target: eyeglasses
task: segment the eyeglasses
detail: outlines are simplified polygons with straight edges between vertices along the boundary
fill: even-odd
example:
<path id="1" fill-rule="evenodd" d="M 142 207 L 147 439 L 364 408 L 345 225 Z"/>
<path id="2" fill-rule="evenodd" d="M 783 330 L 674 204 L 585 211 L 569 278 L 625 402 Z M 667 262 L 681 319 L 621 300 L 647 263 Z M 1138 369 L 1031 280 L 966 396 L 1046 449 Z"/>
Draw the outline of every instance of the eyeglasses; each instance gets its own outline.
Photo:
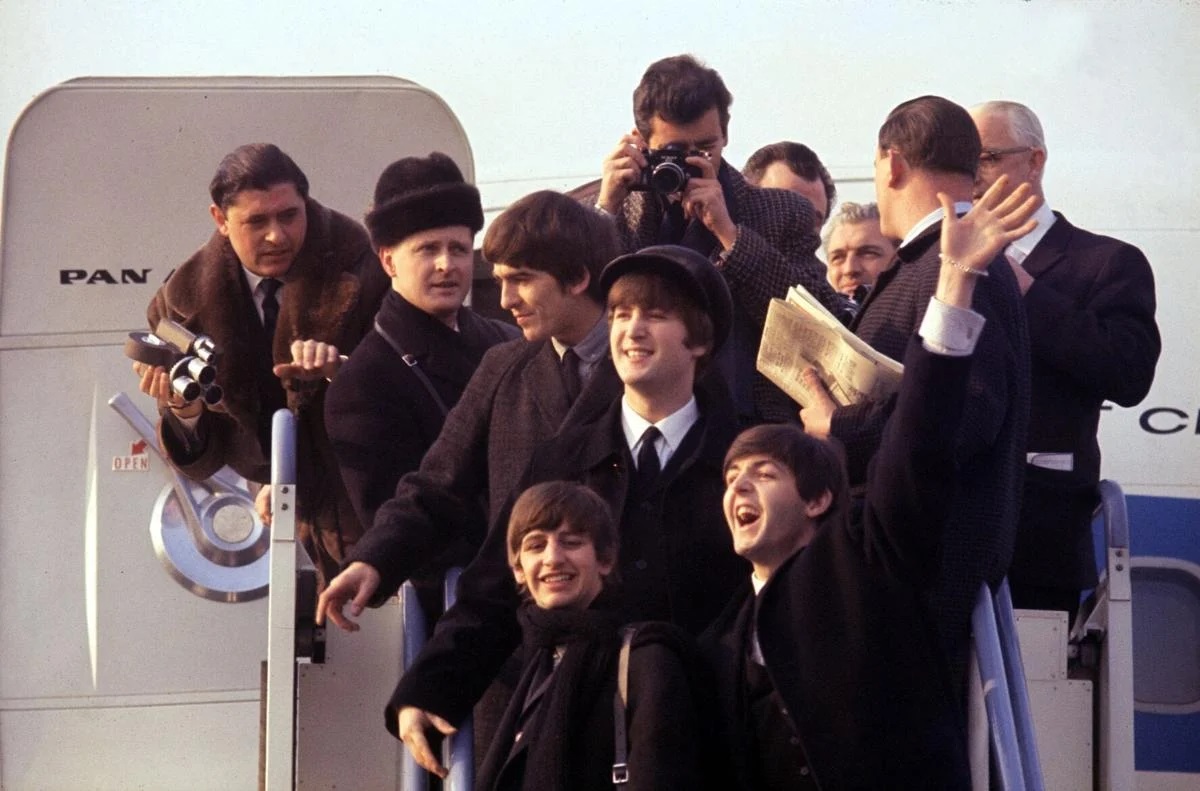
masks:
<path id="1" fill-rule="evenodd" d="M 1027 152 L 1034 149 L 1030 146 L 1024 146 L 1020 147 L 1015 147 L 999 149 L 983 149 L 979 157 L 979 165 L 982 167 L 992 167 L 996 165 L 1006 156 L 1013 154 Z"/>

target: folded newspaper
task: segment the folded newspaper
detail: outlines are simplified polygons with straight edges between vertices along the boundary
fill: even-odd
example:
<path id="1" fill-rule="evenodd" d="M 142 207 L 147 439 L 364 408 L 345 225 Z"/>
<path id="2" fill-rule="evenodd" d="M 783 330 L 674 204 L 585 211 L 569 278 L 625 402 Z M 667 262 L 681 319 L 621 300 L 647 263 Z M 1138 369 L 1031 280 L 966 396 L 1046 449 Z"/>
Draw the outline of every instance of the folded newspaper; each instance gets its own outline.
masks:
<path id="1" fill-rule="evenodd" d="M 786 301 L 774 298 L 769 306 L 757 360 L 757 369 L 802 406 L 806 406 L 810 396 L 800 374 L 805 368 L 814 367 L 840 406 L 867 400 L 882 400 L 899 388 L 904 367 L 898 362 L 877 352 L 851 332 L 801 285 L 790 288 Z"/>

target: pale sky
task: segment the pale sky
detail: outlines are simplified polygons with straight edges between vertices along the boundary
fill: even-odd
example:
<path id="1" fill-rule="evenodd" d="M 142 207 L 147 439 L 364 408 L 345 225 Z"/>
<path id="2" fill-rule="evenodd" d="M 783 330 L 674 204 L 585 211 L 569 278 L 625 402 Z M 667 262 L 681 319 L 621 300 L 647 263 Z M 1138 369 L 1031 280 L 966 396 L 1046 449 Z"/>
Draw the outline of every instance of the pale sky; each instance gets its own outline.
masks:
<path id="1" fill-rule="evenodd" d="M 1077 2 L 1070 0 L 869 3 L 826 0 L 676 4 L 531 2 L 345 3 L 111 0 L 107 2 L 0 0 L 0 127 L 9 130 L 23 107 L 39 92 L 75 76 L 387 74 L 414 80 L 439 93 L 458 114 L 473 145 L 478 180 L 495 195 L 514 179 L 594 176 L 604 155 L 631 125 L 630 94 L 646 65 L 661 56 L 691 50 L 721 72 L 735 97 L 727 158 L 738 167 L 761 144 L 785 138 L 805 141 L 842 175 L 868 175 L 875 131 L 891 106 L 921 93 L 939 93 L 965 105 L 996 97 L 1021 100 L 1041 114 L 1051 147 L 1085 167 L 1101 152 L 1144 140 L 1148 162 L 1129 165 L 1125 175 L 1105 173 L 1105 184 L 1122 192 L 1178 178 L 1181 162 L 1196 163 L 1200 114 L 1200 5 L 1190 2 Z M 1050 169 L 1048 187 L 1075 191 L 1061 167 Z M 1081 183 L 1079 197 L 1095 193 L 1096 184 Z"/>

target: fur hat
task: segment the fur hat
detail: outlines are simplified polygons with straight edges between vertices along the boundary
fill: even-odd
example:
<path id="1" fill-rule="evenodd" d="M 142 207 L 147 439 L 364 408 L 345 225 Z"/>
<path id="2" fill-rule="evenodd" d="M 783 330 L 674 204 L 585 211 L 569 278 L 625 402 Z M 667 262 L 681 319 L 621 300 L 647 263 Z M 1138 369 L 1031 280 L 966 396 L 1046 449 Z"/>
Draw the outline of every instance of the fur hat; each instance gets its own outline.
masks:
<path id="1" fill-rule="evenodd" d="M 407 157 L 394 162 L 383 171 L 375 188 L 373 206 L 364 219 L 375 249 L 393 246 L 412 234 L 429 229 L 451 226 L 467 226 L 474 234 L 483 227 L 483 213 L 478 188 L 465 183 L 461 171 L 451 158 L 439 152 L 433 152 L 427 157 Z"/>
<path id="2" fill-rule="evenodd" d="M 713 354 L 717 351 L 728 337 L 732 323 L 732 299 L 724 277 L 708 259 L 692 249 L 675 245 L 656 245 L 616 258 L 605 267 L 600 276 L 601 291 L 606 295 L 620 277 L 631 272 L 643 271 L 669 278 L 677 284 L 708 313 L 713 325 Z"/>

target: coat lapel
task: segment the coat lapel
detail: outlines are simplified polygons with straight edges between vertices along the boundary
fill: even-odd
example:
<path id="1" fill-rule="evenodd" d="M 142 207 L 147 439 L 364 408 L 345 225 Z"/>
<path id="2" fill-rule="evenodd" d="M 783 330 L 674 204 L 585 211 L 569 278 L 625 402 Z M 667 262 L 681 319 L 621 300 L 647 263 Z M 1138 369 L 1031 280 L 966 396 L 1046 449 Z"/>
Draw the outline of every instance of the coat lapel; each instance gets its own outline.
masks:
<path id="1" fill-rule="evenodd" d="M 1040 277 L 1064 260 L 1074 228 L 1061 214 L 1055 213 L 1057 219 L 1023 263 L 1023 268 L 1034 278 Z"/>
<path id="2" fill-rule="evenodd" d="M 547 341 L 542 342 L 542 348 L 536 352 L 533 359 L 523 375 L 527 384 L 533 384 L 528 389 L 531 393 L 532 399 L 546 424 L 556 432 L 568 412 L 568 404 L 560 367 L 560 359 L 551 342 Z"/>

